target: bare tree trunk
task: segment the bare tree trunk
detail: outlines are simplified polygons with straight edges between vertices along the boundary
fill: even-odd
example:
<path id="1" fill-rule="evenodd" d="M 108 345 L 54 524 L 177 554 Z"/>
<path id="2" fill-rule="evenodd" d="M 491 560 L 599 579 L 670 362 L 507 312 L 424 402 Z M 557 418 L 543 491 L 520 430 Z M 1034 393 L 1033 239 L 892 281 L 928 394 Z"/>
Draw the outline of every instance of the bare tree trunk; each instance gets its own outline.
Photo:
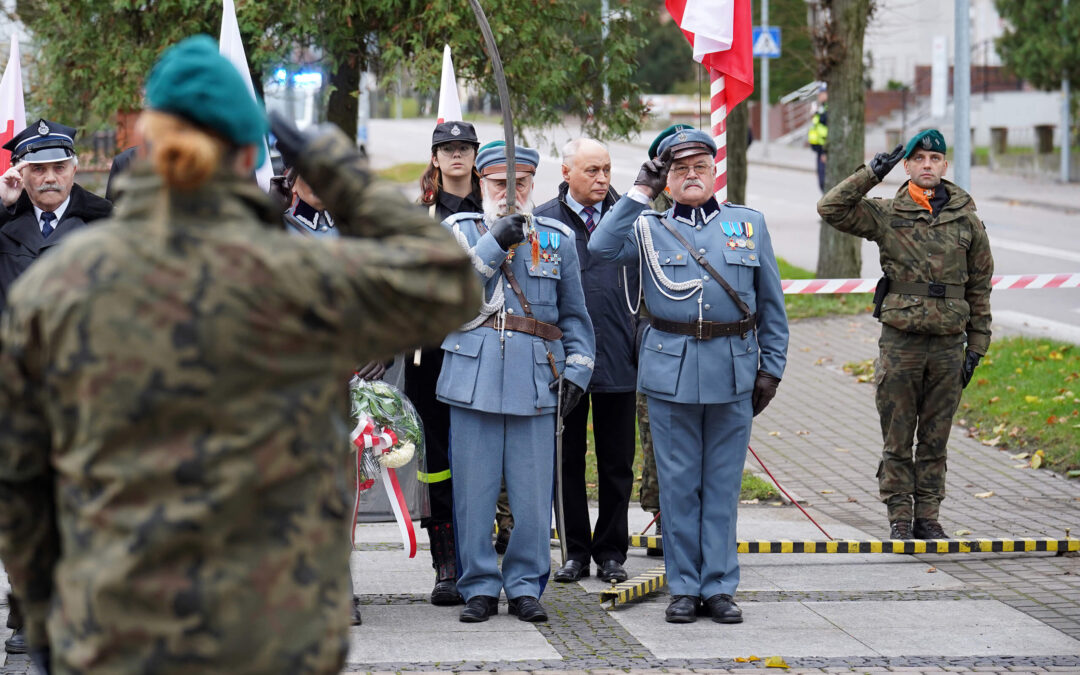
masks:
<path id="1" fill-rule="evenodd" d="M 829 103 L 826 178 L 826 189 L 831 188 L 849 175 L 864 162 L 865 97 L 863 47 L 865 30 L 873 7 L 873 0 L 828 0 L 822 4 L 829 8 L 828 19 L 818 29 L 820 67 L 828 84 Z M 816 273 L 818 278 L 842 278 L 859 277 L 861 270 L 861 240 L 822 223 L 820 227 L 818 261 Z"/>
<path id="2" fill-rule="evenodd" d="M 743 101 L 730 111 L 727 118 L 727 154 L 728 200 L 735 204 L 746 204 L 747 158 L 747 149 L 749 118 L 747 102 Z"/>
<path id="3" fill-rule="evenodd" d="M 347 136 L 355 141 L 357 135 L 358 115 L 358 96 L 361 73 L 360 60 L 353 55 L 337 60 L 337 70 L 330 75 L 331 91 L 327 106 L 327 120 L 341 128 Z"/>

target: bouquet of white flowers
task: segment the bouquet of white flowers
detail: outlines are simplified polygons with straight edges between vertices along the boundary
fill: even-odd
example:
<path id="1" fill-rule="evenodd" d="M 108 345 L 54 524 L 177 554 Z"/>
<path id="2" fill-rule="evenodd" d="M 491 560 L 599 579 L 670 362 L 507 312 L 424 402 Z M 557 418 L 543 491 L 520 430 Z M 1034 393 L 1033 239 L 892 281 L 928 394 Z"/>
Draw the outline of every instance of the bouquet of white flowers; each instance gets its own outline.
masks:
<path id="1" fill-rule="evenodd" d="M 351 413 L 357 423 L 350 437 L 357 451 L 357 494 L 352 527 L 354 533 L 362 493 L 373 486 L 377 478 L 382 480 L 406 547 L 412 558 L 416 550 L 415 535 L 405 499 L 395 471 L 414 462 L 419 466 L 424 466 L 424 443 L 423 428 L 416 410 L 409 399 L 397 388 L 380 380 L 363 380 L 355 376 L 350 383 Z"/>

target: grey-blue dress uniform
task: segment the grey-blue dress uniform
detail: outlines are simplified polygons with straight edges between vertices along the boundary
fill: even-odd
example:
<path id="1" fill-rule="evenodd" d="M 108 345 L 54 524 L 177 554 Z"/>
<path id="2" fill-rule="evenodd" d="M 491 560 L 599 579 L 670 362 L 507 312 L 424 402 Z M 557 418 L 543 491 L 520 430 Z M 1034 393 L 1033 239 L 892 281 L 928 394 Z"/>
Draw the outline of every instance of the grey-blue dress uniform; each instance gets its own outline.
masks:
<path id="1" fill-rule="evenodd" d="M 757 328 L 744 334 L 703 339 L 646 327 L 639 358 L 638 389 L 647 396 L 660 489 L 665 561 L 670 594 L 708 598 L 718 593 L 734 595 L 739 579 L 736 540 L 736 517 L 743 467 L 751 431 L 752 411 L 751 398 L 758 369 L 782 378 L 786 362 L 788 329 L 780 278 L 764 216 L 751 208 L 709 201 L 697 209 L 679 204 L 661 215 L 630 196 L 621 198 L 590 237 L 589 252 L 614 261 L 627 262 L 640 259 L 645 303 L 653 319 L 686 324 L 700 320 L 730 324 L 745 318 L 733 300 L 659 220 L 666 217 L 731 286 L 756 316 Z"/>
<path id="2" fill-rule="evenodd" d="M 534 218 L 541 245 L 541 261 L 533 269 L 528 241 L 515 247 L 509 268 L 521 287 L 535 319 L 559 327 L 562 339 L 545 339 L 533 334 L 482 325 L 450 334 L 443 343 L 444 358 L 436 396 L 451 407 L 450 455 L 455 494 L 454 508 L 457 549 L 461 573 L 456 586 L 466 600 L 478 595 L 497 597 L 504 588 L 508 599 L 526 596 L 539 597 L 550 571 L 550 538 L 557 394 L 549 385 L 555 380 L 547 354 L 551 350 L 558 373 L 585 390 L 594 368 L 594 332 L 586 309 L 572 230 L 554 219 Z M 468 252 L 485 286 L 485 308 L 480 315 L 525 317 L 524 309 L 499 267 L 509 257 L 482 224 L 483 214 L 467 213 L 452 216 L 443 222 Z M 503 473 L 515 524 L 500 571 L 490 535 Z"/>

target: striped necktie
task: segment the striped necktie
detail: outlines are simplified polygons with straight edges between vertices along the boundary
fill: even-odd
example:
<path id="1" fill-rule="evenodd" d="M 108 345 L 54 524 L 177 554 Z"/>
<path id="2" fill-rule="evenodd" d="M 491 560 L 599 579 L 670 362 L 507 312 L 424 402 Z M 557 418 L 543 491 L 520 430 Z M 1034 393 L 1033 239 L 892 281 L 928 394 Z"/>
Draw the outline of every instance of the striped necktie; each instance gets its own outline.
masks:
<path id="1" fill-rule="evenodd" d="M 55 214 L 51 212 L 43 212 L 41 215 L 41 233 L 44 238 L 48 238 L 53 232 L 55 228 L 51 223 L 56 220 Z"/>
<path id="2" fill-rule="evenodd" d="M 596 211 L 593 207 L 586 206 L 582 211 L 584 218 L 584 224 L 587 232 L 591 233 L 594 229 L 596 225 L 594 218 Z"/>

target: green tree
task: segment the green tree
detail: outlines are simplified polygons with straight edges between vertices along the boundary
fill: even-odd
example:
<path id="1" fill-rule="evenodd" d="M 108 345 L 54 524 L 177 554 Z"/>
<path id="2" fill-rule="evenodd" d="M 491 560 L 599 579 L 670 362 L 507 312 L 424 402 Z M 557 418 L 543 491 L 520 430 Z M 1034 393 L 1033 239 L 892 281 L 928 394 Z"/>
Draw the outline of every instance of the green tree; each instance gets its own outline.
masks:
<path id="1" fill-rule="evenodd" d="M 1060 89 L 1064 78 L 1068 78 L 1074 87 L 1071 102 L 1074 112 L 1080 99 L 1075 89 L 1080 83 L 1080 42 L 1076 39 L 1080 32 L 1080 0 L 1072 0 L 1066 7 L 1061 0 L 996 0 L 997 11 L 1007 25 L 996 45 L 1004 63 L 1020 77 L 1040 89 L 1051 91 Z M 1074 126 L 1071 132 L 1075 135 L 1077 122 L 1073 115 Z"/>
<path id="2" fill-rule="evenodd" d="M 874 0 L 821 0 L 815 27 L 815 39 L 820 77 L 826 80 L 829 93 L 829 126 L 825 189 L 830 188 L 848 176 L 864 162 L 865 92 L 863 47 L 865 30 L 874 7 Z M 818 278 L 839 278 L 858 277 L 861 271 L 861 241 L 856 237 L 840 232 L 822 222 L 820 227 L 818 260 L 816 274 Z"/>
<path id="3" fill-rule="evenodd" d="M 697 70 L 691 46 L 662 3 L 650 7 L 644 19 L 645 25 L 644 40 L 638 50 L 636 60 L 638 65 L 634 79 L 644 92 L 651 94 L 673 94 L 676 84 L 695 81 L 697 77 Z"/>

